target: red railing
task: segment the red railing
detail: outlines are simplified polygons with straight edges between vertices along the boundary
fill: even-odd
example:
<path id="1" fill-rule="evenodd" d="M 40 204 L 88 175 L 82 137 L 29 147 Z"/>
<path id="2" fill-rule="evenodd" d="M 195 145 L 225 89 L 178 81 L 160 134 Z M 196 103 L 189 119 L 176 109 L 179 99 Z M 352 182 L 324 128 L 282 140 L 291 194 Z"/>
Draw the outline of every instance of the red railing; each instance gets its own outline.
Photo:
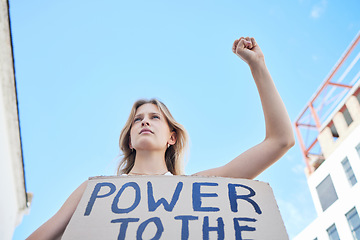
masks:
<path id="1" fill-rule="evenodd" d="M 335 65 L 333 69 L 315 94 L 312 98 L 308 103 L 295 122 L 295 128 L 297 136 L 302 153 L 304 159 L 310 175 L 316 169 L 311 165 L 309 157 L 310 152 L 318 142 L 317 137 L 309 143 L 305 142 L 303 136 L 301 133 L 300 128 L 306 129 L 304 131 L 317 130 L 317 135 L 321 132 L 322 123 L 320 120 L 318 113 L 314 105 L 315 101 L 320 101 L 320 104 L 323 104 L 323 99 L 319 99 L 320 94 L 324 93 L 325 87 L 331 86 L 335 88 L 342 88 L 350 90 L 355 84 L 349 84 L 335 83 L 331 81 L 344 63 L 358 44 L 360 40 L 360 31 L 344 53 L 343 55 Z M 313 155 L 321 155 L 321 153 L 316 153 Z M 304 123 L 304 120 L 308 120 L 308 123 Z M 313 122 L 315 124 L 310 124 L 309 122 Z M 341 79 L 344 79 L 343 75 Z M 360 55 L 360 49 L 359 52 Z"/>

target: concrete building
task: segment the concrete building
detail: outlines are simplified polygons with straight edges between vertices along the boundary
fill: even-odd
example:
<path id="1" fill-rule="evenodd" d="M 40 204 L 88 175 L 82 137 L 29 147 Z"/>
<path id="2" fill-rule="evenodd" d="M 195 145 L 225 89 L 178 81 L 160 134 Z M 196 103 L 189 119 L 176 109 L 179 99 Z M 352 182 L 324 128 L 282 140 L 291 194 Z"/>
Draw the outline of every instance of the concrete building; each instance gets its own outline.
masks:
<path id="1" fill-rule="evenodd" d="M 298 240 L 327 240 L 340 239 L 345 240 L 360 239 L 360 135 L 360 45 L 360 31 L 353 41 L 309 102 L 295 123 L 298 138 L 306 165 L 306 172 L 308 184 L 318 216 L 313 222 L 293 239 Z"/>
<path id="2" fill-rule="evenodd" d="M 0 239 L 5 240 L 12 239 L 15 228 L 21 221 L 24 213 L 29 209 L 30 198 L 26 192 L 21 143 L 17 102 L 16 85 L 14 71 L 12 45 L 9 18 L 9 12 L 8 1 L 4 0 L 0 0 L 0 187 L 1 191 L 0 206 Z"/>

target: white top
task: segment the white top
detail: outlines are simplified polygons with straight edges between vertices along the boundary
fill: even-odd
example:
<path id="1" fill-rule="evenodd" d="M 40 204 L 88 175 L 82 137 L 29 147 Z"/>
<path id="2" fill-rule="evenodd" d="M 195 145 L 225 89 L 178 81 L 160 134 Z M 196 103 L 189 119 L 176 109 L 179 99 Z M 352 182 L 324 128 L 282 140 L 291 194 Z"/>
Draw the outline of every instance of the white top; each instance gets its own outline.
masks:
<path id="1" fill-rule="evenodd" d="M 143 174 L 145 175 L 137 174 L 130 175 L 126 174 L 121 174 L 121 176 L 155 176 L 168 175 L 173 176 L 173 174 L 172 173 L 168 171 L 169 172 L 164 173 L 166 174 L 155 175 L 151 175 Z"/>

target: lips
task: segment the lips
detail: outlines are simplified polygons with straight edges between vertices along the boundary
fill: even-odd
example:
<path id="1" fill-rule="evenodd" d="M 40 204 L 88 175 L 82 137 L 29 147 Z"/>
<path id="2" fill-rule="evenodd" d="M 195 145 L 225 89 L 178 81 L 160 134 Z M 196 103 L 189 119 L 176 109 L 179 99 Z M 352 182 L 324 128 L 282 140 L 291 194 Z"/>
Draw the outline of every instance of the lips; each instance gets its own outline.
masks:
<path id="1" fill-rule="evenodd" d="M 154 133 L 150 130 L 151 129 L 145 128 L 141 130 L 139 134 L 146 133 Z"/>

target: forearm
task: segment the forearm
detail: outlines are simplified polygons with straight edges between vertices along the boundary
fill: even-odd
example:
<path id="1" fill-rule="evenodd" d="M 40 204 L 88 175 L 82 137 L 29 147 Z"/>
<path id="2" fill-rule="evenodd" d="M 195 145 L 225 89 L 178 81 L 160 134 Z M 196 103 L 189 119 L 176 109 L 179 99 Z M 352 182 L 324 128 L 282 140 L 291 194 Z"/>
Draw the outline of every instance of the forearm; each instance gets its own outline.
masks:
<path id="1" fill-rule="evenodd" d="M 266 135 L 265 139 L 272 139 L 278 141 L 282 145 L 287 146 L 291 146 L 295 143 L 291 122 L 284 104 L 277 90 L 269 72 L 267 68 L 264 60 L 263 59 L 256 62 L 249 64 L 250 68 L 258 90 L 260 97 L 264 114 L 266 129 Z"/>

